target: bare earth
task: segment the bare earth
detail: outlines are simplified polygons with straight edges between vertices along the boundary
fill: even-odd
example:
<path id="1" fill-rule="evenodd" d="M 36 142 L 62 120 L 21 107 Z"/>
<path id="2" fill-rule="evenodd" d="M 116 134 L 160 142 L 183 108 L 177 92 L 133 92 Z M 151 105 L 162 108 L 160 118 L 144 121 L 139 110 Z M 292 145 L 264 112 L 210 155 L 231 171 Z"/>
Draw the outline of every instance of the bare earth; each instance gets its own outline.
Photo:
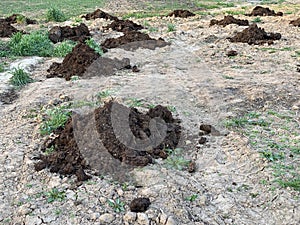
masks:
<path id="1" fill-rule="evenodd" d="M 135 73 L 125 70 L 111 76 L 66 81 L 60 78 L 46 79 L 47 70 L 52 62 L 61 62 L 62 59 L 44 58 L 31 69 L 31 75 L 37 81 L 28 85 L 19 92 L 19 97 L 11 104 L 0 104 L 0 165 L 0 224 L 172 224 L 300 224 L 300 199 L 299 192 L 289 188 L 271 188 L 259 181 L 273 179 L 272 172 L 266 160 L 255 150 L 250 147 L 247 139 L 235 132 L 224 130 L 223 120 L 252 111 L 266 111 L 270 109 L 279 111 L 294 110 L 299 124 L 300 90 L 300 73 L 296 71 L 299 57 L 293 57 L 295 51 L 300 50 L 299 27 L 292 26 L 288 22 L 299 17 L 300 13 L 274 17 L 262 17 L 263 23 L 257 24 L 268 32 L 279 32 L 283 37 L 272 45 L 258 46 L 239 43 L 230 43 L 227 38 L 246 28 L 235 25 L 209 27 L 209 23 L 212 18 L 223 19 L 223 15 L 215 16 L 197 16 L 186 19 L 160 17 L 132 20 L 158 29 L 148 34 L 152 37 L 157 38 L 162 37 L 172 45 L 152 50 L 139 48 L 135 51 L 128 51 L 117 48 L 105 53 L 106 57 L 121 59 L 125 57 L 129 58 L 132 65 L 137 65 L 141 72 Z M 176 106 L 175 116 L 181 119 L 186 139 L 179 147 L 183 147 L 185 157 L 196 161 L 196 172 L 192 173 L 164 167 L 164 160 L 158 160 L 155 164 L 134 170 L 132 175 L 137 183 L 130 183 L 125 188 L 123 183 L 113 181 L 109 174 L 95 175 L 95 170 L 87 171 L 93 178 L 77 187 L 74 177 L 63 177 L 45 170 L 36 173 L 34 166 L 34 156 L 38 154 L 42 139 L 39 133 L 40 119 L 35 116 L 42 108 L 46 108 L 62 96 L 68 96 L 74 101 L 94 101 L 99 91 L 111 90 L 111 95 L 123 104 L 130 98 L 142 99 L 146 103 Z M 101 42 L 108 37 L 119 36 L 116 32 L 103 32 L 100 28 L 110 22 L 98 19 L 86 22 L 94 39 Z M 129 202 L 136 197 L 149 197 L 151 202 L 149 209 L 144 213 L 130 213 Z M 198 144 L 199 134 L 199 127 L 201 123 L 212 124 L 222 135 L 207 137 L 208 141 L 203 145 Z M 48 202 L 44 193 L 55 187 L 67 194 L 63 201 Z M 125 211 L 117 212 L 107 203 L 108 199 L 119 199 L 125 203 Z M 167 32 L 167 23 L 175 24 L 176 32 Z M 236 50 L 238 55 L 230 58 L 225 54 L 230 50 Z M 198 196 L 193 202 L 185 199 L 194 194 Z M 241 19 L 254 19 L 240 15 L 235 17 Z M 272 48 L 277 49 L 274 53 L 262 48 Z M 278 49 L 292 48 L 286 51 Z"/>

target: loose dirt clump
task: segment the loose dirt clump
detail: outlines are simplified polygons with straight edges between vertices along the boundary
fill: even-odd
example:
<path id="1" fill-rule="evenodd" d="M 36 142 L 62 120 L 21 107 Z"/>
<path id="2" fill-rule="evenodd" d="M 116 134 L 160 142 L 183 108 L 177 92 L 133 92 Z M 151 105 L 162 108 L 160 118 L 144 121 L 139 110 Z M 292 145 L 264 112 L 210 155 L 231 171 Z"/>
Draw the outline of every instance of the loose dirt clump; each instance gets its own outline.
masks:
<path id="1" fill-rule="evenodd" d="M 66 79 L 66 80 L 70 80 L 72 76 L 82 76 L 86 70 L 87 67 L 92 64 L 93 61 L 100 57 L 100 55 L 98 54 L 91 48 L 87 45 L 83 43 L 79 43 L 73 48 L 72 52 L 67 55 L 64 59 L 62 63 L 53 63 L 47 71 L 51 74 L 47 74 L 47 78 L 58 77 L 62 77 Z"/>
<path id="2" fill-rule="evenodd" d="M 60 42 L 67 39 L 69 40 L 76 41 L 84 41 L 90 37 L 91 35 L 87 26 L 83 23 L 76 27 L 65 26 L 65 27 L 56 26 L 50 29 L 49 32 L 49 39 L 54 43 Z"/>
<path id="3" fill-rule="evenodd" d="M 300 18 L 299 18 L 295 20 L 293 20 L 289 23 L 292 24 L 292 25 L 300 27 Z"/>
<path id="4" fill-rule="evenodd" d="M 112 156 L 120 161 L 132 166 L 145 166 L 148 164 L 153 162 L 153 158 L 167 158 L 166 148 L 173 149 L 178 145 L 181 134 L 181 126 L 179 125 L 180 121 L 173 118 L 172 113 L 165 107 L 159 105 L 151 109 L 145 114 L 141 113 L 135 108 L 129 108 L 114 101 L 109 101 L 102 107 L 95 109 L 95 115 L 96 127 L 102 142 L 105 147 Z"/>
<path id="5" fill-rule="evenodd" d="M 125 32 L 124 35 L 117 38 L 110 38 L 105 40 L 101 45 L 101 47 L 105 49 L 116 48 L 118 47 L 127 50 L 135 50 L 140 47 L 143 48 L 155 49 L 157 47 L 163 47 L 168 45 L 170 44 L 166 42 L 162 39 L 161 38 L 157 40 L 152 38 L 147 34 L 135 31 L 130 31 L 132 32 Z"/>
<path id="6" fill-rule="evenodd" d="M 283 16 L 283 13 L 281 12 L 275 13 L 275 11 L 268 8 L 267 7 L 265 8 L 261 6 L 256 6 L 252 11 L 250 14 L 244 14 L 247 16 Z"/>
<path id="7" fill-rule="evenodd" d="M 187 18 L 193 16 L 195 16 L 195 14 L 187 10 L 174 10 L 174 11 L 168 14 L 167 16 L 172 17 L 172 16 L 176 17 Z"/>
<path id="8" fill-rule="evenodd" d="M 47 168 L 51 171 L 49 172 L 58 173 L 64 175 L 70 175 L 75 174 L 78 181 L 82 181 L 86 180 L 90 178 L 83 170 L 89 168 L 81 154 L 78 147 L 74 136 L 72 118 L 70 118 L 66 123 L 64 130 L 58 130 L 54 133 L 58 136 L 50 142 L 43 146 L 44 150 L 47 148 L 54 148 L 54 152 L 53 152 L 48 155 L 44 154 L 40 156 L 40 161 L 35 164 L 35 170 L 38 171 Z"/>
<path id="9" fill-rule="evenodd" d="M 136 198 L 131 201 L 129 206 L 131 211 L 134 212 L 145 212 L 147 210 L 151 203 L 150 204 L 150 199 L 148 198 L 141 197 L 143 198 Z"/>
<path id="10" fill-rule="evenodd" d="M 87 15 L 85 15 L 81 17 L 87 19 L 85 20 L 90 20 L 99 18 L 103 18 L 107 20 L 109 19 L 110 20 L 118 20 L 118 18 L 107 13 L 99 9 L 95 10 L 94 12 L 86 14 Z"/>
<path id="11" fill-rule="evenodd" d="M 138 24 L 137 24 L 130 20 L 116 20 L 107 26 L 103 28 L 107 30 L 111 28 L 113 30 L 121 32 L 136 31 L 143 29 L 144 29 L 144 27 Z"/>
<path id="12" fill-rule="evenodd" d="M 27 19 L 24 15 L 20 14 L 14 14 L 4 19 L 3 20 L 11 24 L 15 23 L 19 23 L 24 21 L 27 24 L 37 24 L 37 21 L 36 20 L 32 20 L 28 18 Z"/>
<path id="13" fill-rule="evenodd" d="M 268 33 L 263 30 L 265 29 L 259 28 L 256 24 L 252 24 L 241 32 L 237 33 L 234 37 L 228 39 L 232 42 L 237 42 L 248 43 L 249 45 L 253 44 L 258 45 L 264 44 L 266 43 L 271 44 L 275 43 L 272 41 L 281 39 L 281 34 L 279 33 Z"/>
<path id="14" fill-rule="evenodd" d="M 223 20 L 219 20 L 213 19 L 210 21 L 210 26 L 217 25 L 222 25 L 224 27 L 230 24 L 236 24 L 240 26 L 247 26 L 249 25 L 249 21 L 247 20 L 243 20 L 237 19 L 230 15 L 226 16 L 225 15 Z"/>
<path id="15" fill-rule="evenodd" d="M 15 33 L 20 32 L 24 33 L 25 32 L 21 31 L 18 30 L 9 23 L 4 21 L 0 22 L 0 37 L 10 37 Z"/>

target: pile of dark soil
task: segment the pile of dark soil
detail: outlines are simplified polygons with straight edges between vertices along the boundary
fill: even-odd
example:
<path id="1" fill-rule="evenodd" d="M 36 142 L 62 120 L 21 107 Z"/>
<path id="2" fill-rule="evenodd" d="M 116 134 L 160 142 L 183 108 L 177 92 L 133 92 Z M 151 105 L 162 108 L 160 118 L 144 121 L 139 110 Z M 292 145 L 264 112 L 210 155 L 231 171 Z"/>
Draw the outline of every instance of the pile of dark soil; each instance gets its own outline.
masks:
<path id="1" fill-rule="evenodd" d="M 173 149 L 178 145 L 181 134 L 181 126 L 179 125 L 180 121 L 173 118 L 172 113 L 165 107 L 159 105 L 151 109 L 145 114 L 141 113 L 135 108 L 129 108 L 114 101 L 110 101 L 102 107 L 96 109 L 95 112 L 96 127 L 102 142 L 105 147 L 112 156 L 120 161 L 133 166 L 144 166 L 152 162 L 154 158 L 167 158 L 166 148 Z"/>
<path id="2" fill-rule="evenodd" d="M 107 19 L 112 20 L 118 20 L 118 18 L 107 13 L 99 9 L 95 10 L 94 12 L 86 14 L 87 15 L 85 15 L 81 17 L 87 19 L 85 20 L 90 20 L 99 18 L 103 18 L 109 20 Z"/>
<path id="3" fill-rule="evenodd" d="M 174 10 L 174 11 L 168 14 L 167 16 L 172 17 L 170 16 L 185 18 L 193 16 L 195 16 L 195 14 L 187 10 Z"/>
<path id="4" fill-rule="evenodd" d="M 0 37 L 10 37 L 15 33 L 20 32 L 24 33 L 25 32 L 21 31 L 18 30 L 9 23 L 5 21 L 0 21 Z"/>
<path id="5" fill-rule="evenodd" d="M 69 40 L 76 41 L 84 41 L 90 37 L 91 36 L 88 27 L 83 23 L 82 22 L 79 26 L 75 27 L 65 26 L 66 27 L 55 26 L 49 30 L 49 39 L 54 43 L 60 42 L 67 39 Z"/>
<path id="6" fill-rule="evenodd" d="M 84 169 L 97 169 L 100 174 L 110 173 L 120 180 L 124 178 L 131 169 L 137 166 L 144 166 L 152 162 L 153 158 L 167 158 L 167 153 L 163 150 L 166 148 L 174 149 L 178 145 L 181 133 L 180 121 L 173 118 L 171 112 L 166 108 L 159 105 L 143 114 L 134 108 L 129 108 L 113 101 L 105 103 L 103 107 L 98 108 L 91 112 L 82 116 L 75 113 L 72 116 L 66 123 L 65 127 L 57 129 L 53 138 L 48 138 L 43 145 L 42 152 L 49 148 L 54 148 L 53 152 L 49 154 L 42 154 L 38 157 L 39 161 L 35 165 L 36 172 L 46 168 L 52 172 L 64 175 L 69 175 L 76 174 L 78 181 L 83 181 L 91 178 L 84 171 Z M 131 205 L 132 210 L 137 211 L 143 211 L 147 209 L 150 203 L 149 199 L 139 199 L 134 201 Z"/>
<path id="7" fill-rule="evenodd" d="M 247 16 L 283 16 L 283 13 L 281 12 L 275 13 L 275 11 L 268 8 L 267 7 L 265 8 L 261 6 L 256 6 L 252 11 L 250 14 L 244 14 Z"/>
<path id="8" fill-rule="evenodd" d="M 53 63 L 47 71 L 50 73 L 47 76 L 47 78 L 58 77 L 63 77 L 67 80 L 70 80 L 72 76 L 76 75 L 77 76 L 82 76 L 86 70 L 87 67 L 92 64 L 93 61 L 100 57 L 100 55 L 95 52 L 94 49 L 91 48 L 87 45 L 83 43 L 79 43 L 73 48 L 72 52 L 67 55 L 64 59 L 62 63 Z"/>
<path id="9" fill-rule="evenodd" d="M 23 21 L 27 24 L 37 24 L 37 21 L 36 20 L 32 20 L 28 18 L 27 18 L 21 14 L 14 14 L 4 19 L 1 19 L 0 21 L 5 21 L 11 24 L 16 23 L 18 23 L 18 18 L 22 18 L 23 19 L 24 17 L 25 21 Z"/>
<path id="10" fill-rule="evenodd" d="M 110 38 L 105 40 L 101 45 L 102 49 L 118 48 L 116 47 L 122 48 L 126 50 L 135 50 L 139 48 L 143 48 L 154 49 L 157 47 L 163 47 L 168 45 L 170 44 L 166 42 L 162 39 L 161 38 L 157 40 L 152 38 L 147 34 L 135 31 L 130 31 L 132 32 L 125 32 L 124 35 L 117 38 Z"/>
<path id="11" fill-rule="evenodd" d="M 263 30 L 265 29 L 259 28 L 258 28 L 256 24 L 252 24 L 241 32 L 237 33 L 234 37 L 228 39 L 232 42 L 239 42 L 258 45 L 267 43 L 269 44 L 273 44 L 273 41 L 281 39 L 281 34 L 279 33 L 268 33 Z"/>
<path id="12" fill-rule="evenodd" d="M 222 25 L 224 27 L 230 24 L 236 24 L 240 26 L 248 26 L 250 21 L 246 20 L 237 19 L 230 15 L 227 16 L 226 17 L 225 15 L 223 20 L 219 20 L 213 19 L 210 21 L 210 26 L 217 25 Z"/>
<path id="13" fill-rule="evenodd" d="M 151 203 L 149 198 L 141 197 L 143 198 L 136 198 L 131 201 L 129 206 L 131 211 L 134 212 L 145 212 L 147 210 Z"/>
<path id="14" fill-rule="evenodd" d="M 126 20 L 116 20 L 107 26 L 103 28 L 107 30 L 111 28 L 113 30 L 121 32 L 136 31 L 143 29 L 144 29 L 144 27 L 133 22 L 134 21 Z"/>
<path id="15" fill-rule="evenodd" d="M 297 19 L 290 22 L 291 25 L 292 23 L 292 25 L 300 27 L 300 18 Z"/>
<path id="16" fill-rule="evenodd" d="M 74 137 L 72 118 L 70 118 L 67 122 L 64 129 L 60 129 L 55 132 L 58 136 L 50 142 L 43 146 L 43 151 L 47 148 L 54 147 L 55 151 L 48 155 L 41 155 L 39 159 L 41 160 L 35 164 L 35 170 L 38 171 L 47 168 L 51 171 L 49 172 L 58 173 L 64 175 L 70 175 L 75 174 L 78 181 L 82 181 L 86 180 L 90 178 L 83 170 L 89 168 L 81 154 L 78 148 L 78 146 Z"/>

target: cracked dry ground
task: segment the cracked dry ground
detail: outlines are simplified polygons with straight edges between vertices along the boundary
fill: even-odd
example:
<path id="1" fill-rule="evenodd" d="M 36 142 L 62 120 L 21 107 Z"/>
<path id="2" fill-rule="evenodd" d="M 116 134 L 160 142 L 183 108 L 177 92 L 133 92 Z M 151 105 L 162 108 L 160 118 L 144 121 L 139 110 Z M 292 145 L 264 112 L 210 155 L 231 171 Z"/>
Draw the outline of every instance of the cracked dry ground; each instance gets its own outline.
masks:
<path id="1" fill-rule="evenodd" d="M 233 131 L 228 132 L 226 136 L 208 136 L 208 142 L 203 145 L 198 145 L 199 124 L 204 123 L 211 124 L 224 133 L 222 123 L 224 119 L 252 111 L 262 111 L 270 109 L 289 110 L 293 108 L 299 114 L 299 73 L 295 72 L 298 58 L 292 57 L 293 51 L 299 49 L 299 28 L 292 26 L 287 22 L 294 18 L 290 15 L 281 18 L 267 17 L 260 26 L 271 32 L 280 32 L 284 37 L 270 46 L 256 46 L 240 43 L 231 43 L 226 39 L 245 28 L 234 25 L 209 27 L 210 16 L 184 19 L 176 18 L 157 18 L 134 20 L 141 24 L 145 20 L 158 30 L 149 34 L 155 38 L 162 37 L 172 45 L 152 50 L 140 48 L 132 52 L 116 48 L 104 53 L 106 57 L 129 58 L 132 65 L 139 65 L 140 73 L 122 71 L 113 76 L 67 81 L 60 78 L 46 79 L 47 70 L 54 59 L 45 59 L 32 70 L 32 76 L 38 81 L 30 84 L 21 90 L 18 98 L 11 104 L 1 105 L 0 114 L 1 118 L 0 129 L 0 164 L 0 224 L 184 224 L 299 224 L 300 220 L 299 192 L 289 189 L 264 185 L 259 181 L 272 179 L 272 173 L 267 163 L 258 152 L 250 147 L 246 138 Z M 196 172 L 192 173 L 164 167 L 164 160 L 157 160 L 155 164 L 133 170 L 132 174 L 137 182 L 126 185 L 114 181 L 108 175 L 100 176 L 91 171 L 87 171 L 93 178 L 77 186 L 75 177 L 61 177 L 46 170 L 38 172 L 34 170 L 35 157 L 42 142 L 39 133 L 39 122 L 36 116 L 42 107 L 63 95 L 70 96 L 73 101 L 94 101 L 96 93 L 106 90 L 112 90 L 113 95 L 119 102 L 124 103 L 130 98 L 142 99 L 146 103 L 176 106 L 177 117 L 181 119 L 187 139 L 178 147 L 182 147 L 186 158 L 196 160 Z M 152 203 L 146 213 L 129 214 L 129 202 L 137 197 L 149 197 Z M 46 195 L 53 187 L 65 192 L 66 196 L 62 201 L 49 202 Z M 99 41 L 111 34 L 99 35 L 96 31 L 97 27 L 106 25 L 106 21 L 98 20 L 89 25 L 93 37 Z M 125 210 L 117 213 L 108 203 L 108 199 L 125 201 Z M 292 50 L 270 53 L 264 49 L 270 47 L 275 49 L 292 48 Z M 166 23 L 176 23 L 176 32 L 167 32 Z M 239 54 L 234 58 L 225 56 L 228 50 L 236 50 Z M 199 196 L 193 201 L 187 201 L 186 198 L 195 194 Z M 239 16 L 242 20 L 247 17 Z"/>

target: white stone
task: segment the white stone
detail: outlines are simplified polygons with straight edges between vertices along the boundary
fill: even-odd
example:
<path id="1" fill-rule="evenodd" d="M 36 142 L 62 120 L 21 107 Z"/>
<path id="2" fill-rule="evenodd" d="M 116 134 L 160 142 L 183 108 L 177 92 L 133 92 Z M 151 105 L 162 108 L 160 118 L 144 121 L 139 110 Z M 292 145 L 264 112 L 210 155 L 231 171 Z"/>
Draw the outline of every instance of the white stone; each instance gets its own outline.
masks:
<path id="1" fill-rule="evenodd" d="M 137 213 L 137 218 L 136 222 L 137 220 L 137 224 L 142 225 L 149 225 L 149 220 L 146 214 L 144 213 Z"/>
<path id="2" fill-rule="evenodd" d="M 137 218 L 137 214 L 134 212 L 127 212 L 124 216 L 123 218 L 124 222 L 130 223 L 134 223 L 135 222 Z"/>
<path id="3" fill-rule="evenodd" d="M 115 219 L 114 215 L 107 213 L 103 214 L 99 217 L 100 222 L 109 224 Z"/>

